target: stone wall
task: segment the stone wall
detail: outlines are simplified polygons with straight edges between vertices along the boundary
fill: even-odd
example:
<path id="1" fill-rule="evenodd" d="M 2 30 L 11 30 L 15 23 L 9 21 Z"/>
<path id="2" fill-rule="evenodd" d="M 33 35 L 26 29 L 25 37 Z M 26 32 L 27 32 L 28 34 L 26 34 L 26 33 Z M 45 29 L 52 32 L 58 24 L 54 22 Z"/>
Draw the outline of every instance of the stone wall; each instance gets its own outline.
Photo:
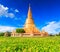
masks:
<path id="1" fill-rule="evenodd" d="M 45 34 L 41 34 L 35 33 L 36 34 L 24 33 L 15 33 L 10 35 L 12 36 L 10 37 L 38 37 L 47 36 Z"/>

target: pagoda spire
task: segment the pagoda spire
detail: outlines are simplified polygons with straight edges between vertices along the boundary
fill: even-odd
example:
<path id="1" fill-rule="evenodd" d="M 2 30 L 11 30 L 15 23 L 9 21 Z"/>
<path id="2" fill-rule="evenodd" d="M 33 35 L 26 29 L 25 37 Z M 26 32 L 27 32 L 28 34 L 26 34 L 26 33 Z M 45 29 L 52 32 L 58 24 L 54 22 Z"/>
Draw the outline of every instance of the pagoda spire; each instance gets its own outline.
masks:
<path id="1" fill-rule="evenodd" d="M 28 13 L 27 17 L 24 27 L 25 32 L 28 33 L 40 33 L 40 31 L 38 31 L 38 30 L 35 26 L 32 16 L 32 14 L 30 4 L 29 5 Z"/>
<path id="2" fill-rule="evenodd" d="M 28 15 L 27 17 L 30 18 L 32 18 L 32 14 L 30 5 L 29 3 Z"/>
<path id="3" fill-rule="evenodd" d="M 31 11 L 30 2 L 29 4 L 29 11 Z"/>

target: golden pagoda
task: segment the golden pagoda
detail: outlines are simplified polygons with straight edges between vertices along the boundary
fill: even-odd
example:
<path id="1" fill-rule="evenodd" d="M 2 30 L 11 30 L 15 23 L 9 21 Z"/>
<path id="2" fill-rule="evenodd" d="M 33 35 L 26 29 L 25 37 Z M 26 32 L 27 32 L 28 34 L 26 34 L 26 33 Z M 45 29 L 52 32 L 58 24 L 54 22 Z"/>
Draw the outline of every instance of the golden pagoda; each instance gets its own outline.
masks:
<path id="1" fill-rule="evenodd" d="M 48 36 L 48 33 L 43 30 L 44 31 L 39 31 L 36 27 L 33 20 L 32 15 L 31 8 L 29 4 L 29 6 L 28 13 L 26 21 L 24 25 L 24 28 L 23 28 L 25 32 L 26 33 L 16 33 L 16 29 L 15 31 L 12 31 L 11 36 L 14 37 L 29 37 L 37 35 L 40 36 Z"/>
<path id="2" fill-rule="evenodd" d="M 29 6 L 28 13 L 25 25 L 24 26 L 25 33 L 30 33 L 31 35 L 31 33 L 33 34 L 37 33 L 41 33 L 40 32 L 36 27 L 33 20 L 32 15 L 31 8 L 29 4 Z"/>

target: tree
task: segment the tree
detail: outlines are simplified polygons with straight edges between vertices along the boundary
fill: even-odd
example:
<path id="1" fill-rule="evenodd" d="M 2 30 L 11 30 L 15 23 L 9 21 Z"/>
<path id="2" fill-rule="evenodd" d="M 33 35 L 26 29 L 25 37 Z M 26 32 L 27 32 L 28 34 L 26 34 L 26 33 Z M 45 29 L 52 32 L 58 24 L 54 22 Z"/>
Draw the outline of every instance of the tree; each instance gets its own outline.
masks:
<path id="1" fill-rule="evenodd" d="M 4 36 L 4 33 L 2 32 L 0 32 L 0 36 Z"/>
<path id="2" fill-rule="evenodd" d="M 53 34 L 49 34 L 49 36 L 55 36 Z"/>
<path id="3" fill-rule="evenodd" d="M 16 33 L 25 33 L 24 29 L 17 28 L 16 31 Z"/>
<path id="4" fill-rule="evenodd" d="M 60 31 L 59 34 L 60 36 Z"/>

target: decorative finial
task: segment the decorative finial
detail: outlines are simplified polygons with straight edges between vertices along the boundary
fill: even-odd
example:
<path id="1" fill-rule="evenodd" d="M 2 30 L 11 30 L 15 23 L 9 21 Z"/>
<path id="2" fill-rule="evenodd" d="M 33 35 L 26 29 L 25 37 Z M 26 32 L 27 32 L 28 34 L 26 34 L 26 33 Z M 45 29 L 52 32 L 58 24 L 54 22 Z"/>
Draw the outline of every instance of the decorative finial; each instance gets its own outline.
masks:
<path id="1" fill-rule="evenodd" d="M 29 2 L 29 6 L 30 8 L 30 4 Z"/>
<path id="2" fill-rule="evenodd" d="M 30 2 L 29 4 L 29 11 L 30 9 Z"/>

